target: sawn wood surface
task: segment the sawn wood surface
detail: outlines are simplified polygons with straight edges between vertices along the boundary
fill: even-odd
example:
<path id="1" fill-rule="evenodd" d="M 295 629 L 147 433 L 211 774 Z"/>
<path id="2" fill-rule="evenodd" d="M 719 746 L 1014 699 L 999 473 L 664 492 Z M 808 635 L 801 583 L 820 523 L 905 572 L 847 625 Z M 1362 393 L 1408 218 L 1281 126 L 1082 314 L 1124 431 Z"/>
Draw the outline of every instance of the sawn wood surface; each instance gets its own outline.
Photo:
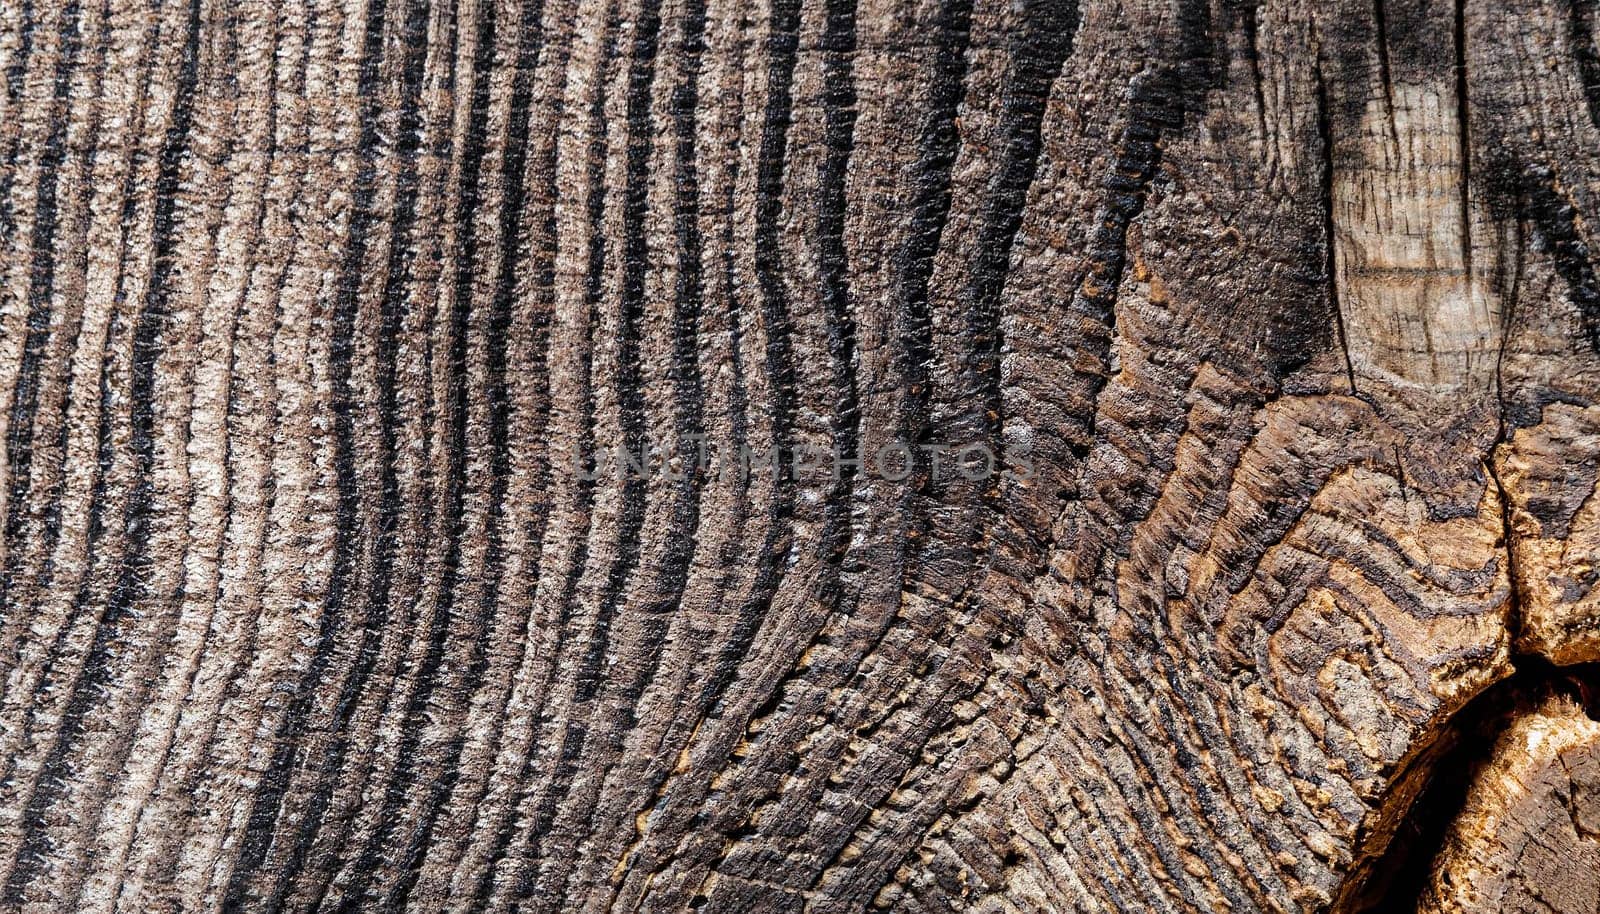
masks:
<path id="1" fill-rule="evenodd" d="M 1575 0 L 0 0 L 0 910 L 44 914 L 131 912 L 1224 912 L 1487 911 L 1461 891 L 1525 892 L 1542 878 L 1501 852 L 1548 839 L 1566 860 L 1597 860 L 1594 720 L 1565 692 L 1508 716 L 1498 733 L 1461 745 L 1480 693 L 1600 659 L 1600 8 Z M 866 455 L 832 473 L 720 472 L 739 451 Z M 1465 758 L 1528 789 L 1471 788 L 1456 810 L 1430 806 L 1436 772 Z M 1458 820 L 1397 877 L 1392 837 L 1422 815 Z M 936 448 L 973 446 L 1023 462 L 985 475 L 935 470 Z M 712 469 L 678 445 L 702 439 L 723 460 Z M 647 469 L 589 467 L 620 448 Z M 905 445 L 908 474 L 871 459 Z"/>

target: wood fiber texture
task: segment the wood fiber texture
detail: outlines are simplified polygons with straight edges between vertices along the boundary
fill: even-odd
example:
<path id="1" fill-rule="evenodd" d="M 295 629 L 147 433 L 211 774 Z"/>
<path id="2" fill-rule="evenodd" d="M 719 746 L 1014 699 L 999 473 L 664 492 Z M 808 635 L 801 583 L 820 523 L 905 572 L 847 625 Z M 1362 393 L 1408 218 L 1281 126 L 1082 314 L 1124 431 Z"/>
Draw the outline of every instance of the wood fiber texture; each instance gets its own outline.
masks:
<path id="1" fill-rule="evenodd" d="M 1562 694 L 1545 694 L 1536 702 L 1498 720 L 1502 731 L 1484 763 L 1472 771 L 1467 796 L 1438 856 L 1419 910 L 1428 914 L 1472 914 L 1476 912 L 1579 914 L 1600 910 L 1600 725 L 1592 717 L 1595 696 L 1589 696 L 1590 709 Z"/>
<path id="2" fill-rule="evenodd" d="M 1468 870 L 1481 890 L 1538 892 L 1494 846 L 1594 855 L 1596 722 L 1559 696 L 1506 719 L 1490 762 L 1539 794 L 1526 801 L 1475 786 L 1412 898 L 1369 889 L 1477 695 L 1530 666 L 1600 661 L 1600 8 L 1577 0 L 0 0 L 0 911 L 45 914 L 132 912 L 1228 912 L 1479 911 L 1437 881 Z M 839 473 L 722 473 L 681 446 L 701 437 L 716 455 L 841 451 Z M 936 445 L 1021 456 L 1026 472 L 939 473 Z M 1578 795 L 1574 849 L 1528 832 Z M 618 448 L 663 472 L 586 468 Z M 910 446 L 909 475 L 871 459 Z M 1593 878 L 1573 889 L 1574 914 L 1596 904 Z M 1536 730 L 1562 741 L 1517 755 Z"/>

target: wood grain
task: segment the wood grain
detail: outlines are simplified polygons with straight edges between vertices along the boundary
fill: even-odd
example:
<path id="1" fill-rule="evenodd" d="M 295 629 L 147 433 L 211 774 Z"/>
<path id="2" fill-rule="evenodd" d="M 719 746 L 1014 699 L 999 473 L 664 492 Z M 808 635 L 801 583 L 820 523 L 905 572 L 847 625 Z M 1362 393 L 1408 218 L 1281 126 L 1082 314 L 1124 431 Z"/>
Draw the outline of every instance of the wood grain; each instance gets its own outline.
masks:
<path id="1" fill-rule="evenodd" d="M 1426 912 L 1524 911 L 1587 912 L 1600 907 L 1600 726 L 1569 696 L 1550 694 L 1509 719 L 1484 764 L 1474 772 L 1465 803 L 1440 852 L 1418 910 Z"/>
<path id="2" fill-rule="evenodd" d="M 1530 663 L 1600 660 L 1600 238 L 1600 13 L 1589 0 L 461 0 L 9 0 L 0 14 L 0 910 L 28 912 L 1353 911 L 1471 699 Z M 865 457 L 832 473 L 723 472 L 742 452 L 788 459 L 815 450 Z M 939 471 L 930 448 L 968 445 L 1025 460 L 1026 473 Z M 1505 723 L 1505 741 L 1542 726 L 1581 743 L 1586 725 L 1545 707 Z M 1544 785 L 1551 757 L 1504 750 L 1499 765 Z M 885 472 L 872 455 L 909 446 L 909 473 Z"/>

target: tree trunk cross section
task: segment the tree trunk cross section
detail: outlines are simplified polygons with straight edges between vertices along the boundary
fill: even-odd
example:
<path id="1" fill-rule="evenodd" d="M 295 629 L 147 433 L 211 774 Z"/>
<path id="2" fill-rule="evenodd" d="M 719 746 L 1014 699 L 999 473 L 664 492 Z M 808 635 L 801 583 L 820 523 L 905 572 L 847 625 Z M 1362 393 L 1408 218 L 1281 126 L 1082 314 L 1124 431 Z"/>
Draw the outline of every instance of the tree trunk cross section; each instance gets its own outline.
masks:
<path id="1" fill-rule="evenodd" d="M 1600 8 L 1580 0 L 5 0 L 0 23 L 0 912 L 116 912 L 1355 912 L 1382 902 L 1427 911 L 1596 911 L 1596 857 L 1600 780 L 1594 706 L 1557 689 L 1495 716 L 1435 855 L 1416 861 L 1415 897 L 1374 899 L 1409 813 L 1486 706 L 1474 698 L 1553 663 L 1592 683 L 1600 638 Z"/>

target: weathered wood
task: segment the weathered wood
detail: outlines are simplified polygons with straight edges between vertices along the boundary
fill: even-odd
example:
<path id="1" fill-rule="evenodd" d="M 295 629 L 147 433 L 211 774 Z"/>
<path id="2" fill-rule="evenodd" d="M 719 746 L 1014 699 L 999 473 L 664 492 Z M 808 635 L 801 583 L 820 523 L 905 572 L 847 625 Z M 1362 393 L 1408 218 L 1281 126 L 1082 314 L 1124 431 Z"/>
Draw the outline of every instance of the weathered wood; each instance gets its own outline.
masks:
<path id="1" fill-rule="evenodd" d="M 1472 776 L 1466 800 L 1435 861 L 1418 910 L 1432 914 L 1479 912 L 1553 912 L 1571 914 L 1600 910 L 1600 726 L 1575 700 L 1553 693 L 1509 718 L 1485 763 Z"/>
<path id="2" fill-rule="evenodd" d="M 1331 911 L 1356 909 L 1461 712 L 1529 654 L 1561 665 L 1600 659 L 1600 87 L 1599 12 L 1587 0 L 1022 0 L 12 0 L 0 5 L 0 550 L 0 911 Z M 1559 755 L 1516 752 L 1518 733 L 1582 751 L 1589 725 L 1554 705 L 1507 722 L 1494 765 L 1541 792 L 1526 809 L 1549 813 Z M 1482 786 L 1463 812 L 1452 855 L 1505 868 L 1483 811 L 1514 803 Z M 995 472 L 962 473 L 933 450 L 975 445 L 997 458 Z M 758 455 L 863 457 L 818 471 L 773 472 Z"/>

